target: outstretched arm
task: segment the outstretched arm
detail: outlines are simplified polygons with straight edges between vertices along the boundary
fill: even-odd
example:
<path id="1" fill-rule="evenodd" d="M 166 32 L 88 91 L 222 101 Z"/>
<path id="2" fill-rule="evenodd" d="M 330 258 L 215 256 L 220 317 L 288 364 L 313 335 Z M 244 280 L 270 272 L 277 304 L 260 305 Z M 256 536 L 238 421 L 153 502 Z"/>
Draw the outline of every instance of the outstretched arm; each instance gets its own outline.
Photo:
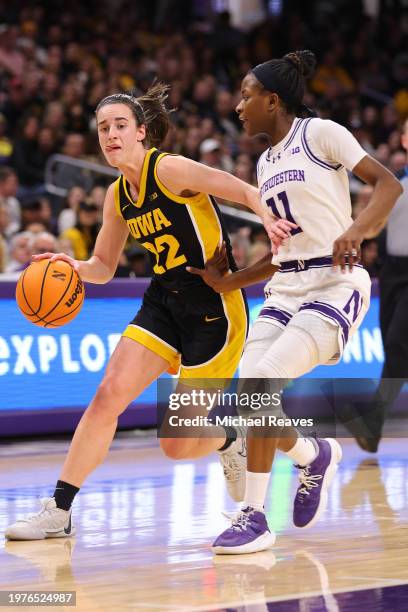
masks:
<path id="1" fill-rule="evenodd" d="M 243 288 L 271 277 L 280 267 L 271 264 L 271 257 L 268 253 L 262 259 L 250 266 L 241 270 L 229 274 L 225 274 L 226 264 L 227 260 L 226 253 L 226 246 L 224 242 L 221 249 L 217 248 L 212 258 L 207 261 L 204 269 L 200 269 L 192 267 L 185 268 L 191 273 L 199 275 L 204 281 L 218 293 L 222 293 Z"/>
<path id="2" fill-rule="evenodd" d="M 265 211 L 261 204 L 259 193 L 257 188 L 224 171 L 210 167 L 181 156 L 174 156 L 166 155 L 159 162 L 157 169 L 159 179 L 170 191 L 177 195 L 182 195 L 186 190 L 195 193 L 201 192 L 242 204 L 263 219 Z"/>

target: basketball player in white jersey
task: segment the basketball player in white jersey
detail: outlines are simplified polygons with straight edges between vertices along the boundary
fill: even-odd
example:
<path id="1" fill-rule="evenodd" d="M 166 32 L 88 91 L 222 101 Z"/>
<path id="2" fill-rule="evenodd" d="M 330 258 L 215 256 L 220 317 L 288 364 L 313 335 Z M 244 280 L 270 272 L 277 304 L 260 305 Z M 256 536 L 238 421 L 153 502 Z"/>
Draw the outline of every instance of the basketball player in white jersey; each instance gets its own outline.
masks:
<path id="1" fill-rule="evenodd" d="M 259 65 L 247 74 L 242 83 L 242 99 L 236 109 L 248 135 L 267 132 L 271 145 L 259 158 L 257 172 L 262 204 L 270 209 L 276 220 L 269 231 L 272 242 L 273 258 L 267 257 L 250 268 L 219 278 L 217 271 L 208 265 L 205 270 L 189 270 L 201 275 L 216 290 L 222 292 L 246 286 L 274 274 L 265 288 L 265 303 L 247 341 L 240 375 L 242 379 L 268 378 L 269 389 L 280 391 L 288 380 L 298 378 L 321 364 L 334 364 L 340 359 L 345 345 L 364 317 L 370 302 L 370 277 L 358 262 L 362 240 L 379 232 L 401 191 L 400 185 L 390 172 L 369 156 L 345 128 L 331 121 L 301 116 L 307 108 L 301 107 L 306 79 L 315 67 L 315 55 L 309 51 L 299 51 Z M 249 429 L 245 500 L 231 527 L 218 537 L 213 546 L 214 553 L 238 554 L 260 551 L 273 545 L 275 537 L 268 527 L 264 512 L 264 505 L 271 468 L 276 448 L 285 452 L 300 470 L 300 484 L 295 498 L 293 517 L 295 526 L 302 528 L 310 527 L 317 521 L 327 503 L 327 491 L 342 455 L 341 447 L 335 439 L 310 439 L 300 437 L 294 428 L 286 428 L 255 436 Z M 347 170 L 351 170 L 364 181 L 375 187 L 370 203 L 353 224 Z"/>

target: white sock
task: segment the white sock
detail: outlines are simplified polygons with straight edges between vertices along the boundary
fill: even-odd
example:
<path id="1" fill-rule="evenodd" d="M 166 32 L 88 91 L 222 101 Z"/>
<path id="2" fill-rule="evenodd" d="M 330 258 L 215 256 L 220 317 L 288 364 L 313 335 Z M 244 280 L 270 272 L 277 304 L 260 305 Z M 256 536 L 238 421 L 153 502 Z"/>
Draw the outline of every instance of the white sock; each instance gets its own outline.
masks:
<path id="1" fill-rule="evenodd" d="M 298 438 L 294 446 L 284 454 L 295 462 L 294 463 L 303 467 L 310 464 L 317 457 L 318 451 L 316 445 L 312 439 L 308 438 L 298 437 Z"/>
<path id="2" fill-rule="evenodd" d="M 242 508 L 249 506 L 259 511 L 264 511 L 264 507 L 267 490 L 270 476 L 270 472 L 266 473 L 257 473 L 246 471 L 246 485 L 245 496 Z"/>

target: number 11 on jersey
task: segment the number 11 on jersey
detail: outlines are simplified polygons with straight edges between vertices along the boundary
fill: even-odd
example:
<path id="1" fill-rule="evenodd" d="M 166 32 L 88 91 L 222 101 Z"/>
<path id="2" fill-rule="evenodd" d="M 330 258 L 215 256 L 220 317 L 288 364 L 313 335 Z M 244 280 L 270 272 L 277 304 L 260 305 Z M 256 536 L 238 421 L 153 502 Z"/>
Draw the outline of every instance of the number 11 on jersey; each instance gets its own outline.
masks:
<path id="1" fill-rule="evenodd" d="M 283 206 L 284 211 L 284 215 L 280 214 L 274 198 L 272 197 L 267 200 L 266 203 L 271 209 L 274 215 L 280 219 L 284 218 L 293 223 L 298 225 L 292 214 L 290 210 L 290 206 L 288 198 L 286 193 L 287 192 L 283 191 L 277 194 L 277 198 L 279 199 Z M 296 228 L 291 230 L 290 233 L 292 236 L 302 232 L 303 231 L 299 226 Z"/>

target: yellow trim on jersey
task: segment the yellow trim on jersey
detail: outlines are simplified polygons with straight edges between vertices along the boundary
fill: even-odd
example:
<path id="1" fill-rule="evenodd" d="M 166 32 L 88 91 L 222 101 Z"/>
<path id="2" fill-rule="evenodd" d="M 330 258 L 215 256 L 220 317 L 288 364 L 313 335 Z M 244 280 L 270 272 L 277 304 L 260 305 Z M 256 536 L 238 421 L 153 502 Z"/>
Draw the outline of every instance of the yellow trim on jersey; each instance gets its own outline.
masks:
<path id="1" fill-rule="evenodd" d="M 183 204 L 199 204 L 203 198 L 207 197 L 206 194 L 199 193 L 194 196 L 188 197 L 184 197 L 177 195 L 173 193 L 162 183 L 158 177 L 157 172 L 157 168 L 159 161 L 165 156 L 169 153 L 161 153 L 157 158 L 155 163 L 154 170 L 154 174 L 155 180 L 158 186 L 163 193 L 170 199 L 175 202 Z"/>
<path id="2" fill-rule="evenodd" d="M 124 175 L 122 175 L 122 182 L 124 189 L 125 194 L 130 202 L 132 204 L 136 207 L 139 208 L 143 205 L 145 197 L 146 187 L 146 182 L 149 164 L 150 158 L 152 153 L 157 149 L 153 148 L 147 151 L 143 163 L 139 191 L 138 198 L 136 202 L 133 201 L 127 189 L 127 183 L 126 179 Z"/>
<path id="3" fill-rule="evenodd" d="M 120 177 L 113 183 L 114 187 L 114 202 L 116 211 L 119 216 L 122 217 L 122 215 L 120 205 L 120 195 L 119 191 L 120 187 L 120 183 L 121 177 Z"/>
<path id="4" fill-rule="evenodd" d="M 246 338 L 248 321 L 243 295 L 241 291 L 237 290 L 221 294 L 225 314 L 228 321 L 228 327 L 225 344 L 218 353 L 205 363 L 194 366 L 185 366 L 181 365 L 180 374 L 180 379 L 213 379 L 218 378 L 227 379 L 232 378 L 237 368 L 241 358 Z"/>
<path id="5" fill-rule="evenodd" d="M 201 200 L 198 205 L 192 206 L 187 206 L 190 216 L 197 233 L 197 236 L 202 246 L 204 262 L 213 256 L 216 247 L 222 243 L 223 237 L 220 221 L 210 197 L 206 194 L 201 194 Z"/>
<path id="6" fill-rule="evenodd" d="M 180 355 L 176 349 L 157 336 L 141 327 L 129 324 L 121 336 L 127 337 L 141 344 L 169 362 L 172 372 L 173 373 L 177 373 L 180 363 Z"/>

